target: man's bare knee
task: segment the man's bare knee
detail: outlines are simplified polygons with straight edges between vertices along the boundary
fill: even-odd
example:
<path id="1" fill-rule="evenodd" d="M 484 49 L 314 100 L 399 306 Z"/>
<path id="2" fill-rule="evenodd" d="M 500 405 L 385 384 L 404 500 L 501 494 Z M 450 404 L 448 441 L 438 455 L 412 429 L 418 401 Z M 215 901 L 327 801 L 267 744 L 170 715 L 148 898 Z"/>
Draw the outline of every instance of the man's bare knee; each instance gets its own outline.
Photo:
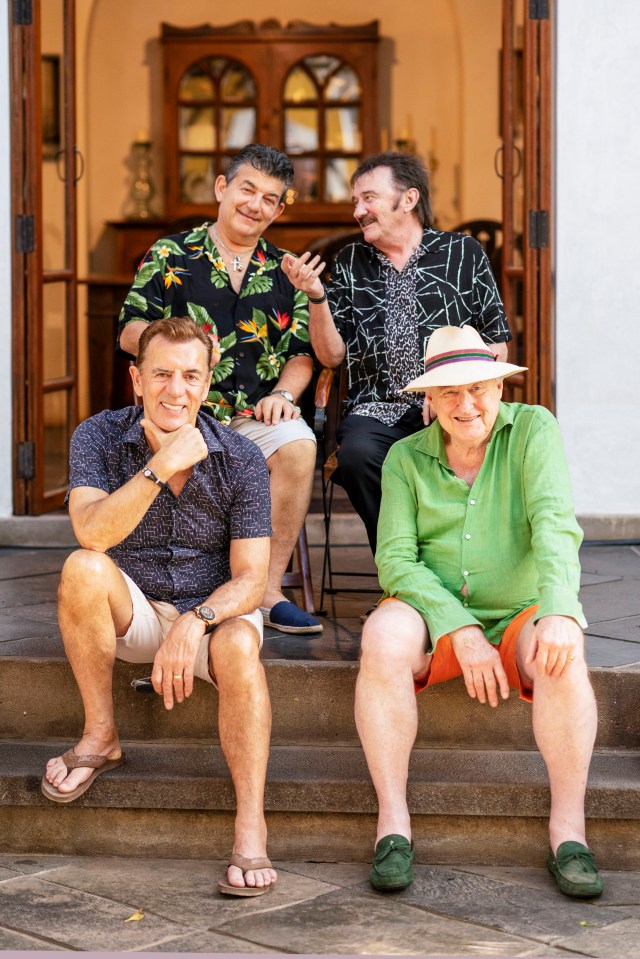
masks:
<path id="1" fill-rule="evenodd" d="M 249 621 L 238 618 L 227 621 L 215 629 L 209 644 L 209 656 L 213 672 L 219 685 L 230 677 L 242 679 L 262 668 L 259 655 L 260 641 L 258 630 Z"/>
<path id="2" fill-rule="evenodd" d="M 107 594 L 112 584 L 113 575 L 118 572 L 117 567 L 111 558 L 103 553 L 85 549 L 79 549 L 72 553 L 66 560 L 63 566 L 58 592 L 59 600 L 76 602 L 97 594 Z"/>
<path id="3" fill-rule="evenodd" d="M 294 476 L 301 477 L 314 470 L 316 461 L 316 444 L 310 440 L 301 439 L 293 441 L 282 446 L 266 460 L 270 472 L 286 472 L 289 477 Z"/>

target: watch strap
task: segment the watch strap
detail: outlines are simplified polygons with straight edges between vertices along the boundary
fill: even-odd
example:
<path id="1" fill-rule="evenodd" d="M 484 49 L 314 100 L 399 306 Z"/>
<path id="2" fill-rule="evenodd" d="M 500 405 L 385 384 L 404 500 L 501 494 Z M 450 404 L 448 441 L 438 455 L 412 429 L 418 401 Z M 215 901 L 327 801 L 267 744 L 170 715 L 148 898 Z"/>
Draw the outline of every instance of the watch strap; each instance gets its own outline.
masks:
<path id="1" fill-rule="evenodd" d="M 279 394 L 283 396 L 287 401 L 295 405 L 295 402 L 293 396 L 289 391 L 282 389 L 276 389 L 272 390 L 270 395 Z"/>
<path id="2" fill-rule="evenodd" d="M 148 467 L 146 467 L 141 471 L 143 476 L 153 482 L 160 487 L 170 491 L 169 485 L 165 482 L 159 479 L 155 473 Z"/>

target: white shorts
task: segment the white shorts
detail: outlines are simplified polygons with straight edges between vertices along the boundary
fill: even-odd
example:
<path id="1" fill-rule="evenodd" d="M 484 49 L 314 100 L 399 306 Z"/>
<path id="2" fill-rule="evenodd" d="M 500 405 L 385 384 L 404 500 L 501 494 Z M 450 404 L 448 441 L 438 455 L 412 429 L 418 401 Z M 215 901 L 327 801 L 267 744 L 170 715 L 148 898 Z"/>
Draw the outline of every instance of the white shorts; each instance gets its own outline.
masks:
<path id="1" fill-rule="evenodd" d="M 257 420 L 252 417 L 234 416 L 228 426 L 256 443 L 266 459 L 275 453 L 278 449 L 287 444 L 298 440 L 309 440 L 315 443 L 316 439 L 314 433 L 302 418 L 293 419 L 288 421 L 282 421 L 274 425 L 265 425 L 263 421 Z"/>
<path id="2" fill-rule="evenodd" d="M 167 635 L 173 623 L 181 614 L 171 603 L 148 599 L 137 585 L 127 574 L 120 570 L 129 589 L 133 606 L 133 616 L 132 621 L 125 635 L 116 639 L 116 654 L 117 658 L 130 663 L 153 663 L 156 654 Z M 203 635 L 194 667 L 194 675 L 210 683 L 214 682 L 209 672 L 209 641 L 214 630 Z M 263 617 L 258 609 L 251 613 L 242 615 L 236 618 L 248 620 L 257 629 L 260 639 L 260 649 L 263 642 Z"/>

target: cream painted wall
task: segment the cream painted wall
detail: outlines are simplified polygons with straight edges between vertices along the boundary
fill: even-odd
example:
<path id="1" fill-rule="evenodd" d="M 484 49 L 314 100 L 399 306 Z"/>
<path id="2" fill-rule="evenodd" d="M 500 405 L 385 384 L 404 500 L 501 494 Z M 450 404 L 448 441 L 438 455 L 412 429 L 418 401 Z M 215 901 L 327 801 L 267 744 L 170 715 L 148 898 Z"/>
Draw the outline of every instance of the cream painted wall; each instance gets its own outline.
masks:
<path id="1" fill-rule="evenodd" d="M 624 514 L 640 518 L 640 436 L 638 359 L 640 355 L 640 270 L 638 264 L 638 212 L 640 208 L 640 130 L 637 123 L 640 82 L 640 6 L 636 0 L 618 0 L 613 8 L 609 0 L 590 0 L 588 17 L 584 15 L 582 0 L 561 0 L 558 13 L 557 151 L 557 244 L 556 289 L 557 357 L 557 409 L 565 440 L 579 515 Z"/>
<path id="2" fill-rule="evenodd" d="M 326 0 L 321 10 L 308 0 L 292 5 L 291 0 L 272 0 L 268 3 L 246 0 L 241 9 L 241 17 L 258 21 L 273 16 L 285 23 L 294 18 L 317 22 L 357 23 L 379 18 L 381 35 L 387 39 L 381 56 L 390 62 L 391 89 L 381 89 L 381 126 L 391 127 L 392 138 L 411 125 L 419 152 L 428 163 L 434 156 L 439 165 L 434 175 L 435 207 L 445 228 L 472 216 L 500 216 L 499 185 L 493 172 L 493 155 L 496 146 L 497 52 L 500 41 L 500 0 L 397 0 L 392 6 L 382 0 L 371 0 L 367 5 L 339 0 Z M 132 142 L 140 129 L 149 129 L 154 145 L 154 178 L 160 195 L 162 180 L 161 156 L 162 120 L 159 36 L 161 21 L 191 26 L 216 19 L 209 0 L 189 0 L 178 5 L 172 0 L 95 0 L 87 37 L 86 70 L 84 74 L 88 172 L 86 188 L 87 240 L 90 249 L 97 246 L 105 221 L 126 216 L 130 173 L 126 164 Z M 91 267 L 106 270 L 112 266 L 98 250 Z M 155 211 L 162 212 L 162 197 L 156 196 Z M 221 22 L 234 22 L 238 17 L 226 16 Z"/>
<path id="3" fill-rule="evenodd" d="M 5 307 L 0 313 L 0 406 L 6 412 L 0 419 L 0 517 L 12 515 L 12 460 L 11 451 L 13 446 L 12 429 L 12 389 L 11 310 L 6 307 L 11 303 L 11 279 L 12 273 L 10 236 L 12 236 L 10 202 L 11 191 L 10 180 L 10 101 L 9 74 L 9 49 L 6 41 L 9 31 L 8 16 L 9 4 L 0 4 L 0 11 L 0 55 L 0 238 L 0 273 L 5 279 Z"/>

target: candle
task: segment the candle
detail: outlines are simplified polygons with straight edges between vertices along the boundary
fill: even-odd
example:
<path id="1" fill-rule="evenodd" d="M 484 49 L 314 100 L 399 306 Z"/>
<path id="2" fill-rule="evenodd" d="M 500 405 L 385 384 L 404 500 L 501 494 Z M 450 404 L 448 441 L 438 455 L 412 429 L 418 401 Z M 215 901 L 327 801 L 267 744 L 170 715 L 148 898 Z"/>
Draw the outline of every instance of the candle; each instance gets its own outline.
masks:
<path id="1" fill-rule="evenodd" d="M 149 133 L 147 129 L 141 128 L 138 132 L 136 136 L 135 143 L 146 143 L 150 142 L 150 137 Z"/>

